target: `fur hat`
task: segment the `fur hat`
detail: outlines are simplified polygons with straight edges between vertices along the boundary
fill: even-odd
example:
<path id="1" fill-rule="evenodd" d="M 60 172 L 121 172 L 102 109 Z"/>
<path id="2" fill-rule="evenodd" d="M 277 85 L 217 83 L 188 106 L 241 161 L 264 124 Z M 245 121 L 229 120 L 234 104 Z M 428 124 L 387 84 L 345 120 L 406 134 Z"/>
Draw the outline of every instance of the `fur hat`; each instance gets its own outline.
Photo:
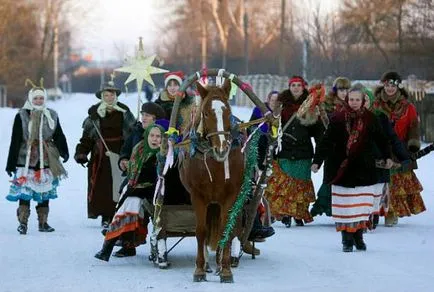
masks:
<path id="1" fill-rule="evenodd" d="M 165 118 L 166 113 L 162 107 L 156 103 L 152 102 L 148 102 L 141 105 L 141 113 L 145 113 L 153 115 L 156 117 L 156 120 Z"/>
<path id="2" fill-rule="evenodd" d="M 385 83 L 389 83 L 397 85 L 397 86 L 402 83 L 402 79 L 400 75 L 397 72 L 391 71 L 384 73 L 381 78 L 381 82 L 384 84 Z"/>
<path id="3" fill-rule="evenodd" d="M 333 83 L 332 87 L 334 92 L 336 93 L 338 89 L 349 89 L 351 86 L 351 82 L 348 78 L 344 77 L 337 77 L 333 82 Z"/>
<path id="4" fill-rule="evenodd" d="M 95 93 L 96 97 L 100 99 L 101 99 L 102 94 L 104 91 L 108 91 L 116 93 L 116 96 L 118 96 L 122 93 L 120 89 L 116 87 L 115 86 L 113 81 L 108 81 L 110 82 L 105 83 L 100 90 Z"/>
<path id="5" fill-rule="evenodd" d="M 180 86 L 182 84 L 184 77 L 184 73 L 181 71 L 177 71 L 175 72 L 170 72 L 165 74 L 164 77 L 164 81 L 165 89 L 168 85 L 170 80 L 174 80 L 178 82 Z"/>

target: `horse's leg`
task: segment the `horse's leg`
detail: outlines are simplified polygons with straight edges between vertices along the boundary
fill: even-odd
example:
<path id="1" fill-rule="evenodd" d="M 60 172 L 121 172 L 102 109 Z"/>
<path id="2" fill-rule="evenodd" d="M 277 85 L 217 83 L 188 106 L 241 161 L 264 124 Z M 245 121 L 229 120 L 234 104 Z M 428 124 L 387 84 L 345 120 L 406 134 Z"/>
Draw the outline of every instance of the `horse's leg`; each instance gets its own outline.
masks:
<path id="1" fill-rule="evenodd" d="M 201 202 L 197 202 L 197 199 L 193 199 L 195 195 L 192 195 L 192 202 L 195 209 L 196 219 L 196 230 L 197 248 L 196 265 L 196 269 L 193 277 L 193 281 L 196 282 L 206 281 L 205 260 L 205 250 L 206 228 L 206 206 Z"/>
<path id="2" fill-rule="evenodd" d="M 233 275 L 231 269 L 231 259 L 230 261 L 231 252 L 230 254 L 233 235 L 233 231 L 226 245 L 222 251 L 221 250 L 222 256 L 220 276 L 220 282 L 225 283 L 233 283 Z M 228 204 L 225 201 L 226 205 L 222 206 L 220 216 L 221 214 L 220 230 L 220 234 L 223 234 L 224 229 L 227 223 L 228 217 L 228 212 L 233 204 Z"/>

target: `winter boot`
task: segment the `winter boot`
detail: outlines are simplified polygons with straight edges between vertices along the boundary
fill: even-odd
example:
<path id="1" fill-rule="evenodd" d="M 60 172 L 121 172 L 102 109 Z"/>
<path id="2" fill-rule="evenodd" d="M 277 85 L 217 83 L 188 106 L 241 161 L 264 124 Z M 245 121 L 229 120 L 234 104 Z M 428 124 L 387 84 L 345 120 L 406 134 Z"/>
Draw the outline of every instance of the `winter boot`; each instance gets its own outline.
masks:
<path id="1" fill-rule="evenodd" d="M 385 217 L 385 226 L 388 227 L 393 227 L 394 224 L 398 223 L 397 222 L 397 217 L 395 217 L 392 213 L 388 213 Z M 396 219 L 396 223 L 395 222 Z"/>
<path id="2" fill-rule="evenodd" d="M 56 230 L 50 226 L 47 222 L 48 215 L 49 211 L 49 207 L 36 207 L 36 210 L 38 215 L 38 219 L 39 225 L 38 223 L 39 231 L 42 232 L 52 232 Z"/>
<path id="3" fill-rule="evenodd" d="M 291 226 L 292 217 L 290 216 L 283 216 L 281 220 L 282 223 L 288 228 L 292 227 Z"/>
<path id="4" fill-rule="evenodd" d="M 353 250 L 353 243 L 354 245 L 353 238 L 353 233 L 345 231 L 343 231 L 341 232 L 342 236 L 342 240 L 343 248 L 342 247 L 343 252 L 352 252 Z"/>
<path id="5" fill-rule="evenodd" d="M 94 257 L 100 260 L 106 261 L 108 262 L 112 252 L 117 239 L 118 238 L 112 238 L 114 239 L 106 240 L 104 242 L 102 248 L 98 253 L 96 253 Z"/>
<path id="6" fill-rule="evenodd" d="M 17 210 L 17 216 L 19 224 L 17 230 L 20 234 L 25 235 L 27 232 L 27 227 L 28 219 L 30 215 L 30 206 L 26 205 L 19 205 L 18 209 Z"/>
<path id="7" fill-rule="evenodd" d="M 260 255 L 260 250 L 255 247 L 253 250 L 253 244 L 249 241 L 246 241 L 243 246 L 243 251 L 244 253 L 252 255 L 254 252 L 254 255 Z"/>
<path id="8" fill-rule="evenodd" d="M 372 225 L 372 229 L 376 229 L 377 226 L 379 222 L 379 215 L 377 214 L 372 215 L 370 216 L 370 220 Z"/>
<path id="9" fill-rule="evenodd" d="M 363 229 L 358 229 L 353 235 L 354 240 L 354 244 L 357 250 L 364 251 L 366 251 L 367 248 L 366 245 L 363 240 Z"/>
<path id="10" fill-rule="evenodd" d="M 136 248 L 134 247 L 123 247 L 113 254 L 114 257 L 128 257 L 135 256 L 136 254 Z"/>
<path id="11" fill-rule="evenodd" d="M 297 226 L 304 226 L 304 223 L 302 219 L 295 219 L 296 225 Z"/>

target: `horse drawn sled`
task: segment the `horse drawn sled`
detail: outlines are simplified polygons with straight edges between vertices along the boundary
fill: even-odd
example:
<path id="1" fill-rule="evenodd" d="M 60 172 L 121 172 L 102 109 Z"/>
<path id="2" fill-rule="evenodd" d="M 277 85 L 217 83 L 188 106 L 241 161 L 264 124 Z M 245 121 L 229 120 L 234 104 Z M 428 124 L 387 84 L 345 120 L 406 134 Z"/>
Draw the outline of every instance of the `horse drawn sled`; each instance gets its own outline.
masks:
<path id="1" fill-rule="evenodd" d="M 242 244 L 246 242 L 270 172 L 270 163 L 275 143 L 271 143 L 265 159 L 265 171 L 258 172 L 257 164 L 259 131 L 255 130 L 248 136 L 244 132 L 249 127 L 256 124 L 273 123 L 277 120 L 258 97 L 253 92 L 250 86 L 242 81 L 236 76 L 222 69 L 209 69 L 197 72 L 186 79 L 179 91 L 184 93 L 189 86 L 195 85 L 200 95 L 200 102 L 196 109 L 191 112 L 189 124 L 181 133 L 176 129 L 179 109 L 183 97 L 181 94 L 176 97 L 171 115 L 169 128 L 164 137 L 159 156 L 159 176 L 154 197 L 153 206 L 148 206 L 148 210 L 153 214 L 153 229 L 151 235 L 151 252 L 150 259 L 156 261 L 158 257 L 164 256 L 185 237 L 195 236 L 197 240 L 196 268 L 193 278 L 195 282 L 206 281 L 206 262 L 207 246 L 217 251 L 216 261 L 221 282 L 233 282 L 230 258 L 231 242 L 236 235 Z M 238 86 L 263 113 L 264 118 L 246 123 L 235 122 L 229 102 L 229 98 L 232 86 Z M 165 187 L 165 175 L 172 166 L 177 168 L 181 182 L 191 197 L 191 205 L 164 205 Z M 209 77 L 217 77 L 216 85 L 203 86 L 198 80 Z M 165 240 L 170 237 L 181 237 L 173 247 L 167 250 Z M 273 142 L 277 140 L 281 129 L 273 126 L 275 135 L 268 138 Z"/>

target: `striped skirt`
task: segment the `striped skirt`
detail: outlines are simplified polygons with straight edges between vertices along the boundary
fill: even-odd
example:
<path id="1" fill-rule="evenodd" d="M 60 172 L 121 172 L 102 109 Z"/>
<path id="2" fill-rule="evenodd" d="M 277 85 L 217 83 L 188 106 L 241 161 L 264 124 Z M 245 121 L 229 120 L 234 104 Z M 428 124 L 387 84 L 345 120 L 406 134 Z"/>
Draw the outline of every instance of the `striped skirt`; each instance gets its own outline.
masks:
<path id="1" fill-rule="evenodd" d="M 143 199 L 136 197 L 127 197 L 126 199 L 116 213 L 112 221 L 109 226 L 108 232 L 106 234 L 105 239 L 108 240 L 115 238 L 122 237 L 122 235 L 133 231 L 133 242 L 129 243 L 129 245 L 138 246 L 146 242 L 146 237 L 148 232 L 147 227 L 148 219 L 147 214 L 144 210 L 143 205 Z"/>
<path id="2" fill-rule="evenodd" d="M 378 195 L 382 194 L 384 185 L 383 183 L 374 185 L 349 188 L 340 186 L 332 185 L 332 215 L 335 222 L 337 231 L 342 231 L 355 232 L 359 229 L 367 228 L 368 226 L 369 216 L 373 213 L 378 212 L 379 205 Z"/>

